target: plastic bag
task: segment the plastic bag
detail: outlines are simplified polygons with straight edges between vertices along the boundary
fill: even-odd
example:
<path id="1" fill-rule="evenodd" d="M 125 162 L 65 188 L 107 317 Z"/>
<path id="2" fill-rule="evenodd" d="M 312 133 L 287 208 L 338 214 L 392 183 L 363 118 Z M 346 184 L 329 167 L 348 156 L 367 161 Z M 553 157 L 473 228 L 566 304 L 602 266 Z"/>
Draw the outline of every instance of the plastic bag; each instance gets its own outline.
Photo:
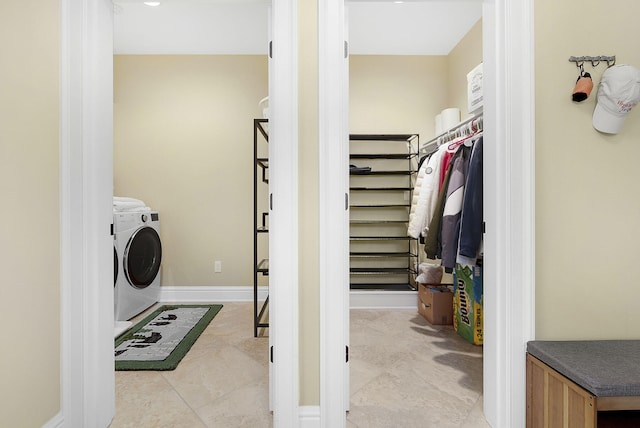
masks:
<path id="1" fill-rule="evenodd" d="M 442 280 L 443 274 L 443 267 L 439 265 L 432 264 L 432 263 L 423 262 L 418 265 L 418 271 L 419 275 L 417 276 L 416 281 L 423 284 L 440 284 Z"/>

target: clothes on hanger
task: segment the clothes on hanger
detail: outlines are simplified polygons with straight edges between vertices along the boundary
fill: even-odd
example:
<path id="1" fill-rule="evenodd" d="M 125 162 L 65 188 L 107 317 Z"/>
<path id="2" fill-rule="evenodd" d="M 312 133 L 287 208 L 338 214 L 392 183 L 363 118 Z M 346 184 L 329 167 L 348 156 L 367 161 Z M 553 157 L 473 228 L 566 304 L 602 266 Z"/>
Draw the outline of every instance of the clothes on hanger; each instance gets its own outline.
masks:
<path id="1" fill-rule="evenodd" d="M 418 172 L 413 193 L 409 221 L 408 232 L 409 236 L 417 239 L 425 236 L 434 211 L 434 208 L 438 198 L 439 190 L 439 180 L 442 161 L 446 147 L 441 145 L 438 150 L 430 155 L 427 160 L 423 162 Z"/>
<path id="2" fill-rule="evenodd" d="M 458 151 L 460 155 L 456 157 L 455 161 L 451 166 L 451 176 L 446 191 L 445 203 L 442 216 L 440 239 L 441 245 L 441 253 L 442 263 L 447 273 L 452 273 L 455 267 L 458 245 L 458 240 L 460 228 L 460 222 L 468 168 L 468 163 L 471 152 L 471 148 L 464 145 L 460 145 Z"/>
<path id="3" fill-rule="evenodd" d="M 409 236 L 416 238 L 425 237 L 427 233 L 437 200 L 444 181 L 445 175 L 451 161 L 459 146 L 473 136 L 464 136 L 456 139 L 448 144 L 443 144 L 439 146 L 437 150 L 429 155 L 427 161 L 423 162 L 419 169 L 414 188 L 411 206 L 408 232 Z"/>
<path id="4" fill-rule="evenodd" d="M 458 250 L 457 262 L 462 264 L 477 265 L 477 260 L 481 257 L 482 249 L 483 227 L 483 182 L 482 178 L 483 172 L 483 137 L 481 136 L 474 144 L 470 160 L 465 188 L 465 192 L 462 210 Z"/>
<path id="5" fill-rule="evenodd" d="M 408 234 L 414 238 L 424 239 L 424 249 L 429 259 L 440 259 L 447 272 L 451 272 L 459 260 L 468 264 L 474 264 L 482 250 L 482 114 L 464 121 L 457 128 L 450 130 L 428 142 L 425 146 L 430 150 L 427 159 L 419 167 L 412 200 Z M 434 142 L 438 148 L 431 152 Z"/>
<path id="6" fill-rule="evenodd" d="M 425 239 L 425 244 L 424 249 L 429 259 L 434 259 L 441 258 L 441 242 L 440 235 L 442 218 L 446 199 L 446 193 L 451 176 L 452 168 L 448 168 L 447 172 L 446 172 L 442 188 L 439 193 L 438 197 Z M 455 162 L 455 158 L 463 152 L 457 151 L 454 155 L 453 162 Z"/>
<path id="7" fill-rule="evenodd" d="M 476 260 L 482 240 L 482 134 L 465 139 L 457 144 L 456 151 L 451 160 L 447 169 L 442 187 L 439 192 L 431 220 L 425 234 L 425 244 L 424 249 L 429 259 L 441 259 L 441 263 L 447 273 L 451 273 L 455 267 L 457 261 L 462 260 L 471 262 Z M 459 253 L 460 239 L 464 243 L 465 249 L 461 260 Z"/>

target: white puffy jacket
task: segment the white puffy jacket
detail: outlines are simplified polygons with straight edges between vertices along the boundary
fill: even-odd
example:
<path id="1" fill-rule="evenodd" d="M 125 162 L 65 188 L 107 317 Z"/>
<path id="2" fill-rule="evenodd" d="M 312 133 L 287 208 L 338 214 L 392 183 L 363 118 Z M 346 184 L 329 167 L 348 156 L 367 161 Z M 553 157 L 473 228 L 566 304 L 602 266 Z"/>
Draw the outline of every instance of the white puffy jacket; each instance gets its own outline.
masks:
<path id="1" fill-rule="evenodd" d="M 427 229 L 433 215 L 439 192 L 439 180 L 442 161 L 442 157 L 446 150 L 446 145 L 443 145 L 422 164 L 418 173 L 412 199 L 408 230 L 409 237 L 418 238 L 421 236 L 426 236 Z"/>

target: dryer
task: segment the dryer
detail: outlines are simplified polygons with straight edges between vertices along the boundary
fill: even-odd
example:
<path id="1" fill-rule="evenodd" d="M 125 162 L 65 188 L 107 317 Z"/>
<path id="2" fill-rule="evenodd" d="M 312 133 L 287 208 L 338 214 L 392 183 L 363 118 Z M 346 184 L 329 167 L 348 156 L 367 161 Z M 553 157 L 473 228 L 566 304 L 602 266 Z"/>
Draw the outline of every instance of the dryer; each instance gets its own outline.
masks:
<path id="1" fill-rule="evenodd" d="M 114 276 L 114 313 L 116 321 L 126 321 L 148 308 L 159 300 L 161 272 L 162 248 L 159 232 L 160 228 L 158 211 L 114 211 Z"/>

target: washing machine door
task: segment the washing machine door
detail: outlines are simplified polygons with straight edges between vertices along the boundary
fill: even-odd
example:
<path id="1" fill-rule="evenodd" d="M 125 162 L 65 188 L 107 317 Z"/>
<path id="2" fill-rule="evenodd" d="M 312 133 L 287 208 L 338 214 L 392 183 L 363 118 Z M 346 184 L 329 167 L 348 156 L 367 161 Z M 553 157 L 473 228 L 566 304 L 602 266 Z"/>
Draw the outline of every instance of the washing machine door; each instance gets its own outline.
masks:
<path id="1" fill-rule="evenodd" d="M 116 247 L 114 245 L 114 288 L 116 285 L 119 271 L 118 264 L 118 255 Z"/>
<path id="2" fill-rule="evenodd" d="M 129 283 L 136 288 L 142 289 L 150 286 L 157 276 L 159 271 L 162 257 L 162 248 L 160 238 L 157 232 L 152 227 L 142 227 L 135 232 L 130 239 L 126 247 L 123 260 L 125 274 Z"/>

